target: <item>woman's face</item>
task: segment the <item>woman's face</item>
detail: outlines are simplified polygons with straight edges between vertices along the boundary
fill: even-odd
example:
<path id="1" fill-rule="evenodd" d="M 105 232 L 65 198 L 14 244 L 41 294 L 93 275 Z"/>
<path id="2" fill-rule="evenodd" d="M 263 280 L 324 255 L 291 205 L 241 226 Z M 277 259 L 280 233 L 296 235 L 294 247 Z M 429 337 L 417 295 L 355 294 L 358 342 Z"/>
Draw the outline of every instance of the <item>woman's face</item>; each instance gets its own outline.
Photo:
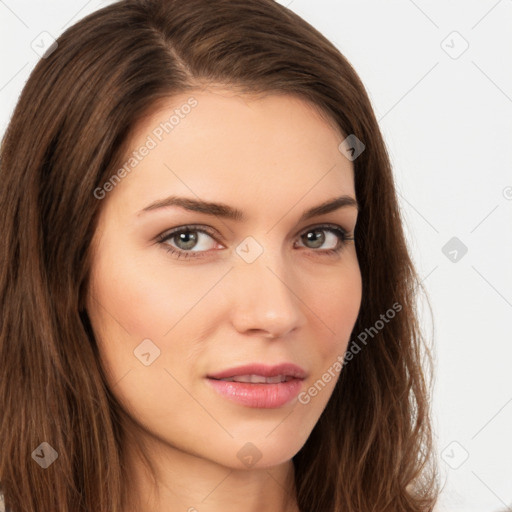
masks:
<path id="1" fill-rule="evenodd" d="M 233 468 L 271 467 L 291 459 L 304 444 L 330 398 L 360 306 L 362 283 L 354 242 L 343 238 L 353 236 L 358 210 L 352 205 L 314 210 L 343 196 L 355 199 L 352 162 L 337 149 L 344 137 L 308 104 L 292 96 L 272 95 L 257 99 L 220 89 L 175 96 L 138 126 L 132 137 L 124 171 L 112 170 L 116 175 L 97 197 L 103 197 L 100 221 L 93 242 L 93 258 L 86 304 L 110 387 L 139 430 L 157 443 L 162 453 L 175 450 Z M 303 375 L 292 372 L 291 366 L 274 367 L 282 364 L 298 366 Z M 256 367 L 229 371 L 249 364 Z"/>

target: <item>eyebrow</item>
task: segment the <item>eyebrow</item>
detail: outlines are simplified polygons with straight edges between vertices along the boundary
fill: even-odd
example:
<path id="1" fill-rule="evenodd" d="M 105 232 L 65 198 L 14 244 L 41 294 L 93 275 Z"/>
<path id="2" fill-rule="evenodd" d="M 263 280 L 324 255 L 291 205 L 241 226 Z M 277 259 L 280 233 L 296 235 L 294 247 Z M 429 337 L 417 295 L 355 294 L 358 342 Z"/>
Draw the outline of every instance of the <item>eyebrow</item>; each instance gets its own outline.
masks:
<path id="1" fill-rule="evenodd" d="M 228 205 L 221 203 L 209 202 L 201 200 L 175 196 L 168 196 L 170 197 L 155 201 L 141 210 L 137 215 L 163 208 L 177 206 L 187 210 L 224 218 L 239 222 L 248 220 L 246 215 L 240 210 Z M 330 199 L 320 204 L 305 211 L 298 222 L 302 222 L 316 216 L 329 213 L 342 208 L 352 207 L 360 211 L 360 206 L 356 199 L 347 195 L 342 196 Z"/>

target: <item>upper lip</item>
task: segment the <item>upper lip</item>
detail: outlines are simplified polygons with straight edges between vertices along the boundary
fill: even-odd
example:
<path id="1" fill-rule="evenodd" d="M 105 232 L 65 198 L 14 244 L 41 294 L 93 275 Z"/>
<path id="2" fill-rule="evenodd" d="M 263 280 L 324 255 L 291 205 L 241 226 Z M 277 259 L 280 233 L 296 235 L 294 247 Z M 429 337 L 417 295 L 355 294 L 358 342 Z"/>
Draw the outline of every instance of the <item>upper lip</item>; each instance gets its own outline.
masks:
<path id="1" fill-rule="evenodd" d="M 281 375 L 301 379 L 305 379 L 307 376 L 306 372 L 298 365 L 291 363 L 284 363 L 271 366 L 263 364 L 253 363 L 224 370 L 216 373 L 208 374 L 207 377 L 217 379 L 230 378 L 235 376 L 250 375 L 257 375 L 265 377 L 273 377 Z"/>

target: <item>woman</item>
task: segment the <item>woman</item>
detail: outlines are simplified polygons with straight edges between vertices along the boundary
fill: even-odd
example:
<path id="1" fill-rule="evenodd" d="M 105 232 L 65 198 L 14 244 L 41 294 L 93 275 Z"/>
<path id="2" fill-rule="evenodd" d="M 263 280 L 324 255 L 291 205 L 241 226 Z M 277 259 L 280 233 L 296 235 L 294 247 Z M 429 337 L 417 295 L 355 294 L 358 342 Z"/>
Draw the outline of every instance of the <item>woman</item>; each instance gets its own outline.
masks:
<path id="1" fill-rule="evenodd" d="M 0 473 L 7 508 L 14 511 L 210 511 L 238 509 L 276 511 L 432 511 L 438 491 L 429 414 L 429 353 L 418 326 L 415 300 L 420 284 L 406 247 L 388 155 L 365 89 L 351 66 L 331 43 L 297 15 L 271 0 L 125 0 L 101 9 L 67 30 L 34 69 L 23 91 L 1 146 L 2 203 L 0 389 L 2 407 Z"/>

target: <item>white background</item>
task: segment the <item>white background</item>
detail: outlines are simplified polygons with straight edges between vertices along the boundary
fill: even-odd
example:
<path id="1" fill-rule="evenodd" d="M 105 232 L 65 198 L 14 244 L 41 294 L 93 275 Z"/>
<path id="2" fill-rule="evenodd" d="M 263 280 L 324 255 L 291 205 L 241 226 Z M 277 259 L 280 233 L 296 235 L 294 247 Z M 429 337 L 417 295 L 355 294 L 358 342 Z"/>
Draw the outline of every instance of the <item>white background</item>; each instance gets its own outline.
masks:
<path id="1" fill-rule="evenodd" d="M 434 310 L 433 327 L 427 314 L 423 319 L 426 334 L 434 337 L 436 346 L 436 388 L 434 402 L 436 437 L 445 487 L 437 511 L 492 512 L 512 510 L 512 328 L 512 0 L 459 1 L 379 0 L 280 0 L 329 38 L 351 62 L 367 87 L 391 156 L 411 251 Z M 22 87 L 39 57 L 30 46 L 44 30 L 57 38 L 71 23 L 111 2 L 76 0 L 55 0 L 43 2 L 23 0 L 0 0 L 0 132 L 2 136 Z M 441 249 L 455 236 L 468 248 L 464 256 L 457 245 L 444 250 L 454 262 Z"/>

